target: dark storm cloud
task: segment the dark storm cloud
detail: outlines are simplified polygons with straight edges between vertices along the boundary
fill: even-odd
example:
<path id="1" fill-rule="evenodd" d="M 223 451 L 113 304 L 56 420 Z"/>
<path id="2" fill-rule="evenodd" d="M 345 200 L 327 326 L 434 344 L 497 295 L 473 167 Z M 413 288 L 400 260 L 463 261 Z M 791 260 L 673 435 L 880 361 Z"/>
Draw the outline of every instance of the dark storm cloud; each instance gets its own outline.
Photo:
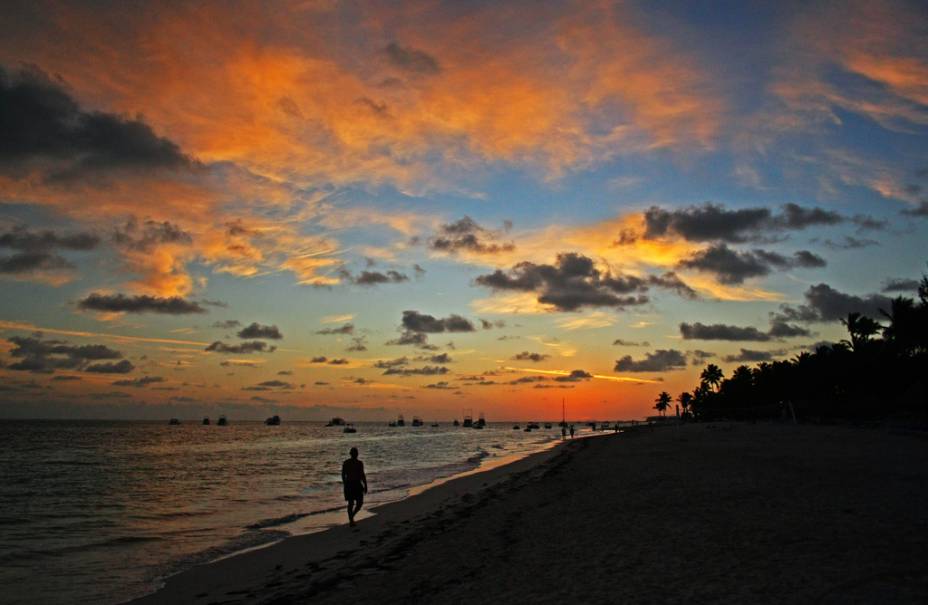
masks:
<path id="1" fill-rule="evenodd" d="M 10 274 L 15 275 L 38 272 L 73 269 L 75 266 L 59 255 L 47 252 L 22 252 L 0 258 L 0 274 Z"/>
<path id="2" fill-rule="evenodd" d="M 444 381 L 440 381 L 435 383 L 424 385 L 423 389 L 424 388 L 442 390 L 452 390 L 456 387 L 451 386 L 448 382 Z"/>
<path id="3" fill-rule="evenodd" d="M 825 322 L 834 321 L 844 318 L 851 312 L 858 312 L 873 318 L 881 317 L 880 309 L 890 309 L 891 298 L 878 294 L 870 294 L 863 297 L 840 292 L 825 283 L 820 283 L 807 289 L 804 295 L 806 303 L 798 306 L 788 305 L 781 305 L 779 312 L 772 314 L 771 321 Z"/>
<path id="4" fill-rule="evenodd" d="M 442 366 L 423 366 L 425 367 L 417 368 L 395 367 L 386 369 L 383 373 L 385 375 L 398 375 L 403 377 L 417 375 L 429 376 L 434 375 L 443 375 L 449 372 L 449 368 Z"/>
<path id="5" fill-rule="evenodd" d="M 406 329 L 398 338 L 387 341 L 385 344 L 390 345 L 411 345 L 422 349 L 431 350 L 437 350 L 438 347 L 429 343 L 426 334 L 421 332 L 413 332 Z"/>
<path id="6" fill-rule="evenodd" d="M 441 353 L 437 354 L 428 356 L 421 356 L 414 358 L 418 361 L 428 361 L 435 364 L 443 364 L 452 363 L 453 360 L 448 353 Z"/>
<path id="7" fill-rule="evenodd" d="M 771 323 L 768 333 L 772 338 L 788 338 L 802 336 L 811 336 L 812 334 L 808 329 L 794 324 L 790 324 L 781 319 L 774 318 Z"/>
<path id="8" fill-rule="evenodd" d="M 231 329 L 236 328 L 241 326 L 241 322 L 237 320 L 225 320 L 214 322 L 211 327 L 221 329 Z"/>
<path id="9" fill-rule="evenodd" d="M 773 218 L 773 223 L 781 228 L 800 230 L 811 226 L 834 225 L 844 222 L 846 218 L 836 212 L 826 210 L 819 208 L 805 208 L 793 203 L 788 203 L 782 207 L 782 214 Z M 859 217 L 862 220 L 867 217 Z"/>
<path id="10" fill-rule="evenodd" d="M 646 341 L 637 342 L 635 341 L 628 341 L 618 338 L 613 341 L 612 345 L 625 346 L 650 346 L 650 343 Z"/>
<path id="11" fill-rule="evenodd" d="M 546 381 L 549 379 L 544 376 L 525 376 L 515 379 L 511 380 L 508 384 L 513 385 L 536 383 Z"/>
<path id="12" fill-rule="evenodd" d="M 51 230 L 33 231 L 24 226 L 17 226 L 4 233 L 0 233 L 0 248 L 6 248 L 15 251 L 11 256 L 0 256 L 0 274 L 20 274 L 47 271 L 55 271 L 75 268 L 72 264 L 55 251 L 57 250 L 88 251 L 96 248 L 99 243 L 99 238 L 91 233 L 75 233 L 63 234 Z"/>
<path id="13" fill-rule="evenodd" d="M 96 373 L 112 373 L 123 374 L 131 372 L 134 368 L 133 364 L 127 360 L 122 360 L 118 362 L 103 362 L 90 365 L 86 367 L 84 371 Z"/>
<path id="14" fill-rule="evenodd" d="M 785 353 L 782 351 L 764 351 L 741 348 L 737 355 L 729 355 L 724 357 L 722 361 L 729 362 L 743 362 L 747 363 L 769 361 L 776 357 Z"/>
<path id="15" fill-rule="evenodd" d="M 695 242 L 714 242 L 742 243 L 763 238 L 764 234 L 803 229 L 813 226 L 834 225 L 842 223 L 850 219 L 835 212 L 816 208 L 805 208 L 792 203 L 784 205 L 777 215 L 767 208 L 748 208 L 729 210 L 719 205 L 707 203 L 701 206 L 691 206 L 687 208 L 668 210 L 653 206 L 645 212 L 645 238 L 650 239 L 673 235 Z M 855 217 L 854 221 L 861 225 L 868 217 Z"/>
<path id="16" fill-rule="evenodd" d="M 326 328 L 321 330 L 314 332 L 319 335 L 349 335 L 354 333 L 354 325 L 351 323 L 346 323 L 339 327 Z"/>
<path id="17" fill-rule="evenodd" d="M 851 220 L 858 228 L 858 232 L 866 230 L 880 230 L 885 229 L 888 225 L 888 221 L 881 219 L 877 219 L 868 215 L 856 215 L 851 218 Z"/>
<path id="18" fill-rule="evenodd" d="M 639 360 L 635 360 L 630 356 L 625 356 L 615 362 L 614 370 L 618 372 L 658 372 L 682 369 L 686 367 L 686 357 L 682 352 L 671 349 L 659 349 L 651 353 L 646 353 L 644 359 Z"/>
<path id="19" fill-rule="evenodd" d="M 879 241 L 866 238 L 858 238 L 851 236 L 845 236 L 842 240 L 836 242 L 830 239 L 824 240 L 824 245 L 832 249 L 844 249 L 842 250 L 857 249 L 879 245 Z"/>
<path id="20" fill-rule="evenodd" d="M 424 75 L 433 75 L 441 72 L 441 67 L 435 58 L 423 51 L 415 48 L 402 46 L 395 42 L 392 42 L 385 47 L 384 52 L 392 64 L 401 69 L 406 71 Z"/>
<path id="21" fill-rule="evenodd" d="M 326 356 L 318 356 L 311 358 L 310 362 L 315 363 L 333 365 L 346 365 L 350 362 L 346 359 L 342 358 L 329 358 Z"/>
<path id="22" fill-rule="evenodd" d="M 405 310 L 402 316 L 402 328 L 406 331 L 418 333 L 468 332 L 475 332 L 475 327 L 471 321 L 459 315 L 453 314 L 445 318 L 439 318 L 413 310 Z"/>
<path id="23" fill-rule="evenodd" d="M 133 217 L 128 220 L 124 226 L 115 230 L 113 234 L 113 242 L 121 247 L 142 252 L 149 251 L 163 244 L 177 244 L 188 245 L 192 244 L 193 240 L 191 235 L 176 225 L 167 221 L 159 222 L 151 220 L 146 220 L 141 224 Z"/>
<path id="24" fill-rule="evenodd" d="M 215 341 L 205 348 L 205 351 L 232 354 L 270 353 L 276 350 L 276 346 L 270 346 L 266 343 L 262 341 L 247 341 L 237 344 L 229 344 L 219 341 Z"/>
<path id="25" fill-rule="evenodd" d="M 373 286 L 381 284 L 394 283 L 400 283 L 410 281 L 407 275 L 394 270 L 384 272 L 364 270 L 360 273 L 354 276 L 349 270 L 340 270 L 339 275 L 345 280 L 356 285 L 365 286 Z"/>
<path id="26" fill-rule="evenodd" d="M 885 281 L 881 289 L 881 292 L 888 293 L 897 292 L 908 293 L 912 293 L 916 292 L 920 284 L 919 280 L 902 278 L 891 278 Z"/>
<path id="27" fill-rule="evenodd" d="M 172 141 L 157 136 L 149 126 L 142 121 L 103 112 L 87 111 L 81 108 L 60 83 L 35 67 L 27 67 L 14 71 L 0 70 L 0 141 L 0 171 L 21 171 L 23 167 L 39 167 L 47 170 L 50 176 L 58 178 L 79 176 L 83 173 L 117 169 L 172 169 L 190 166 L 191 162 Z"/>
<path id="28" fill-rule="evenodd" d="M 691 324 L 682 322 L 679 327 L 683 340 L 713 340 L 736 341 L 768 341 L 772 339 L 770 335 L 751 326 L 744 327 L 721 324 L 714 324 L 708 325 L 698 322 Z"/>
<path id="29" fill-rule="evenodd" d="M 276 325 L 262 325 L 254 322 L 236 333 L 238 337 L 244 339 L 267 339 L 278 340 L 284 338 Z"/>
<path id="30" fill-rule="evenodd" d="M 87 251 L 95 249 L 98 245 L 100 240 L 96 235 L 84 232 L 63 234 L 51 230 L 33 231 L 24 226 L 17 226 L 4 233 L 0 234 L 0 248 L 8 248 L 21 251 L 44 251 L 56 249 L 62 249 L 78 251 Z"/>
<path id="31" fill-rule="evenodd" d="M 144 313 L 148 312 L 175 315 L 181 314 L 204 313 L 208 312 L 199 303 L 178 297 L 161 297 L 146 295 L 138 295 L 128 296 L 124 294 L 109 294 L 93 293 L 78 302 L 79 309 L 106 312 Z"/>
<path id="32" fill-rule="evenodd" d="M 730 210 L 711 204 L 675 210 L 668 210 L 653 206 L 645 212 L 645 238 L 650 239 L 661 237 L 672 233 L 691 241 L 705 241 L 718 240 L 736 243 L 746 241 L 747 237 L 745 233 L 755 232 L 771 219 L 770 209 L 760 208 Z"/>
<path id="33" fill-rule="evenodd" d="M 287 390 L 291 390 L 297 387 L 293 384 L 288 382 L 277 380 L 268 380 L 251 386 L 243 387 L 242 390 L 249 391 Z"/>
<path id="34" fill-rule="evenodd" d="M 678 263 L 681 267 L 714 274 L 722 284 L 740 284 L 746 279 L 768 275 L 773 269 L 825 267 L 827 263 L 824 259 L 806 250 L 801 250 L 795 253 L 792 258 L 773 252 L 757 249 L 750 251 L 737 251 L 722 243 L 697 252 Z"/>
<path id="35" fill-rule="evenodd" d="M 429 247 L 434 250 L 453 253 L 463 250 L 479 254 L 485 254 L 489 255 L 512 251 L 516 248 L 511 242 L 501 243 L 494 241 L 498 234 L 481 226 L 468 216 L 464 217 L 452 223 L 441 225 L 440 233 L 429 240 Z"/>
<path id="36" fill-rule="evenodd" d="M 579 382 L 583 380 L 587 380 L 592 379 L 593 375 L 583 370 L 573 370 L 569 375 L 557 377 L 553 379 L 558 382 Z"/>
<path id="37" fill-rule="evenodd" d="M 389 360 L 380 360 L 374 363 L 372 367 L 383 369 L 387 369 L 399 367 L 403 366 L 408 365 L 409 361 L 407 357 L 404 356 L 402 357 Z"/>
<path id="38" fill-rule="evenodd" d="M 103 360 L 117 360 L 123 357 L 122 353 L 101 344 L 73 345 L 66 341 L 54 340 L 43 340 L 41 335 L 26 337 L 13 336 L 7 340 L 14 345 L 9 355 L 18 361 L 7 366 L 8 369 L 41 373 L 51 373 L 58 369 L 93 371 L 91 363 Z M 129 371 L 134 366 L 129 365 Z"/>
<path id="39" fill-rule="evenodd" d="M 364 337 L 353 337 L 352 342 L 345 350 L 348 352 L 360 352 L 367 351 L 366 341 Z"/>
<path id="40" fill-rule="evenodd" d="M 503 328 L 507 326 L 504 320 L 498 320 L 492 321 L 480 318 L 481 327 L 485 330 L 489 330 L 495 328 Z"/>
<path id="41" fill-rule="evenodd" d="M 524 351 L 517 354 L 512 357 L 513 360 L 523 361 L 540 362 L 548 359 L 551 355 L 534 352 Z"/>
<path id="42" fill-rule="evenodd" d="M 164 378 L 160 376 L 144 376 L 134 379 L 117 380 L 111 383 L 114 386 L 141 388 L 150 384 L 164 382 Z"/>
<path id="43" fill-rule="evenodd" d="M 652 285 L 673 290 L 688 297 L 692 297 L 696 294 L 673 273 L 644 278 L 633 276 L 614 275 L 598 270 L 591 259 L 581 254 L 573 253 L 560 253 L 554 265 L 523 262 L 516 265 L 507 273 L 499 269 L 490 274 L 478 276 L 475 280 L 477 284 L 497 290 L 531 291 L 538 293 L 538 302 L 551 305 L 562 311 L 573 311 L 586 306 L 604 306 L 620 308 L 629 306 L 646 304 L 649 300 L 645 294 Z"/>

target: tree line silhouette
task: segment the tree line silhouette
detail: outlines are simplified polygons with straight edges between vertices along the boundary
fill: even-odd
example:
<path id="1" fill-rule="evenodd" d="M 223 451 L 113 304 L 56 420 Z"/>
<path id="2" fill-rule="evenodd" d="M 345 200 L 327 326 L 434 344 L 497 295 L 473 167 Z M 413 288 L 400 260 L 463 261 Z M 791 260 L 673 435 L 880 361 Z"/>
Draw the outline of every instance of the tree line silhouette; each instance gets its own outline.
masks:
<path id="1" fill-rule="evenodd" d="M 881 309 L 881 321 L 853 311 L 841 320 L 849 337 L 837 343 L 819 345 L 814 352 L 802 352 L 791 359 L 738 366 L 728 378 L 716 364 L 708 364 L 700 374 L 700 382 L 693 390 L 680 393 L 677 399 L 683 420 L 715 420 L 724 419 L 747 420 L 793 417 L 806 421 L 845 421 L 862 422 L 884 420 L 891 416 L 924 425 L 928 417 L 928 278 L 924 274 L 917 290 L 918 300 L 901 296 L 891 300 L 889 309 Z M 661 392 L 654 407 L 663 415 L 673 402 L 670 393 Z"/>

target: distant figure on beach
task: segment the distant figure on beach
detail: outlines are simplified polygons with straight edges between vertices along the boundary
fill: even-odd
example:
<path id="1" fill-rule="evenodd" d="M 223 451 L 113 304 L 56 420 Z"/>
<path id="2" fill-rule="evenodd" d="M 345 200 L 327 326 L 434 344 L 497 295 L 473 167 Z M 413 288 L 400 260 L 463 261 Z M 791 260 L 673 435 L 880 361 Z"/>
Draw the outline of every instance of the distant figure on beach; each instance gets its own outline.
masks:
<path id="1" fill-rule="evenodd" d="M 368 490 L 367 480 L 365 475 L 363 462 L 358 459 L 359 452 L 355 446 L 350 449 L 350 458 L 345 460 L 342 467 L 342 477 L 345 499 L 348 503 L 347 508 L 350 526 L 355 526 L 354 517 L 363 505 L 364 495 Z"/>
<path id="2" fill-rule="evenodd" d="M 570 436 L 572 440 L 574 438 L 575 428 L 573 424 L 571 424 L 569 428 Z"/>

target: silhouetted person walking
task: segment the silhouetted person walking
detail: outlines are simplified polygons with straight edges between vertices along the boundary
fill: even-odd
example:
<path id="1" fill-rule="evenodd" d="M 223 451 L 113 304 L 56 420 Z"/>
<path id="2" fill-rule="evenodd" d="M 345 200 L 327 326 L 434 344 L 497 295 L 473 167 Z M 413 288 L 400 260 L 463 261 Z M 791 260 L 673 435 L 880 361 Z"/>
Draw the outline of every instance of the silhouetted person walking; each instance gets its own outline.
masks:
<path id="1" fill-rule="evenodd" d="M 572 440 L 574 437 L 575 432 L 575 428 L 573 424 L 571 424 L 569 428 L 570 436 Z"/>
<path id="2" fill-rule="evenodd" d="M 345 499 L 348 503 L 347 508 L 350 526 L 355 526 L 354 517 L 363 505 L 364 495 L 368 490 L 367 480 L 365 475 L 363 462 L 358 459 L 358 449 L 353 446 L 350 450 L 350 458 L 343 462 L 342 471 L 342 477 Z"/>

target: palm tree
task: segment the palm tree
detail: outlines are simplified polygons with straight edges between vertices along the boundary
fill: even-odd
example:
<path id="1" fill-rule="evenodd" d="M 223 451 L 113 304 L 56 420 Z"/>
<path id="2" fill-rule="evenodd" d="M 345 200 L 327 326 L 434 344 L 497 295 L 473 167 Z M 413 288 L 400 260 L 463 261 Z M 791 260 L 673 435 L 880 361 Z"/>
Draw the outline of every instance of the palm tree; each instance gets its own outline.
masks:
<path id="1" fill-rule="evenodd" d="M 693 400 L 693 396 L 690 392 L 684 391 L 678 395 L 677 400 L 681 407 L 683 411 L 683 414 L 685 417 L 688 413 L 689 407 Z"/>
<path id="2" fill-rule="evenodd" d="M 716 364 L 708 364 L 702 372 L 700 377 L 703 384 L 707 384 L 717 389 L 723 378 L 723 372 Z"/>
<path id="3" fill-rule="evenodd" d="M 857 312 L 850 312 L 846 318 L 841 319 L 841 323 L 845 326 L 849 333 L 851 346 L 854 351 L 860 351 L 862 345 L 868 342 L 872 336 L 876 334 L 880 331 L 881 327 L 877 322 L 872 319 Z"/>
<path id="4" fill-rule="evenodd" d="M 661 416 L 664 416 L 666 411 L 669 407 L 672 401 L 671 395 L 665 391 L 660 393 L 656 400 L 654 408 L 660 412 Z"/>

